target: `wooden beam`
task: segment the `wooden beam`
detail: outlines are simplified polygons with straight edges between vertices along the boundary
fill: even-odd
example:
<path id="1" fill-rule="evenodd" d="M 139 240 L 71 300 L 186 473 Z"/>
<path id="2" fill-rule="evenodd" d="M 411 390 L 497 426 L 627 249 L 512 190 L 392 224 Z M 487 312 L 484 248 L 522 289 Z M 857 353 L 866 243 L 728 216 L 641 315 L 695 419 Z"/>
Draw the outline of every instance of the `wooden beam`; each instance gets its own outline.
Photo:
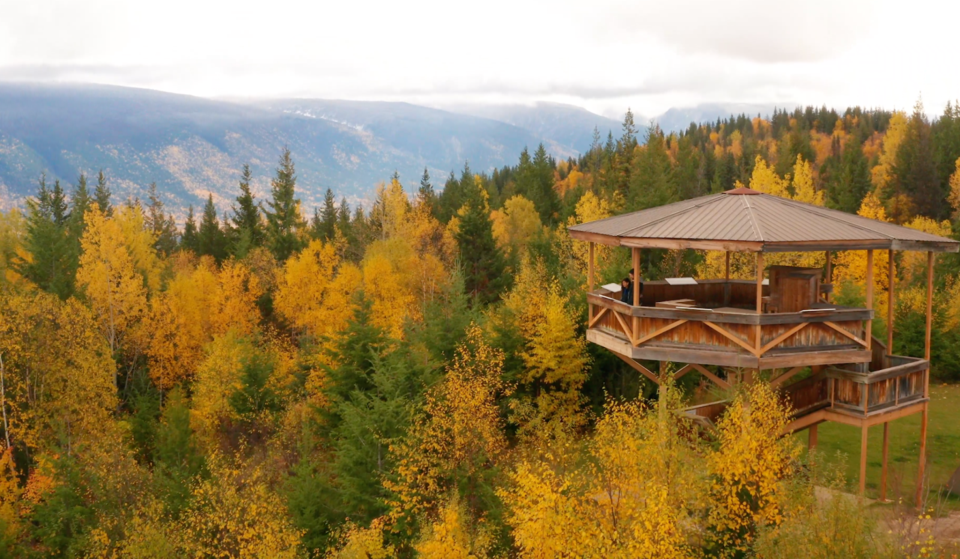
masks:
<path id="1" fill-rule="evenodd" d="M 758 252 L 756 260 L 756 315 L 762 315 L 762 299 L 763 265 L 764 261 L 762 252 Z M 758 356 L 762 354 L 761 348 L 762 342 L 762 327 L 759 323 L 755 328 L 755 348 Z"/>
<path id="2" fill-rule="evenodd" d="M 588 291 L 593 291 L 595 282 L 595 243 L 591 241 L 589 244 L 588 269 Z"/>
<path id="3" fill-rule="evenodd" d="M 637 371 L 644 375 L 658 386 L 660 385 L 660 379 L 648 369 L 636 361 L 623 355 L 618 353 L 614 353 L 618 357 Z"/>
<path id="4" fill-rule="evenodd" d="M 678 379 L 695 369 L 694 365 L 687 364 L 677 371 L 674 375 L 674 380 Z"/>
<path id="5" fill-rule="evenodd" d="M 839 333 L 851 339 L 864 347 L 869 349 L 869 344 L 865 341 L 841 327 L 830 321 L 826 321 L 821 323 L 833 329 Z"/>
<path id="6" fill-rule="evenodd" d="M 725 280 L 729 282 L 730 278 L 730 252 L 728 249 L 725 253 Z"/>
<path id="7" fill-rule="evenodd" d="M 623 330 L 625 336 L 633 343 L 633 330 L 627 324 L 624 320 L 619 312 L 614 311 L 614 315 L 621 326 Z"/>
<path id="8" fill-rule="evenodd" d="M 920 452 L 918 466 L 918 474 L 916 490 L 916 506 L 919 508 L 924 505 L 923 493 L 926 455 L 926 446 L 928 415 L 928 405 L 925 403 L 922 413 L 921 419 Z"/>
<path id="9" fill-rule="evenodd" d="M 618 243 L 622 246 L 642 248 L 653 248 L 679 250 L 709 250 L 720 251 L 727 250 L 741 252 L 757 252 L 763 249 L 764 244 L 760 242 L 744 241 L 731 241 L 688 239 L 656 239 L 650 238 L 646 239 L 638 238 L 620 237 Z"/>
<path id="10" fill-rule="evenodd" d="M 868 443 L 868 426 L 863 425 L 861 429 L 861 441 L 860 464 L 859 494 L 862 496 L 865 494 L 866 480 L 867 453 Z"/>
<path id="11" fill-rule="evenodd" d="M 592 328 L 603 316 L 607 312 L 611 309 L 605 307 L 601 307 L 600 312 L 599 312 L 589 320 L 588 324 L 588 328 Z"/>
<path id="12" fill-rule="evenodd" d="M 621 244 L 620 239 L 615 236 L 572 230 L 568 229 L 570 237 L 575 240 L 594 242 L 608 246 L 620 246 Z"/>
<path id="13" fill-rule="evenodd" d="M 882 462 L 880 489 L 880 501 L 885 503 L 886 499 L 888 461 L 889 435 L 889 422 L 883 422 Z"/>
<path id="14" fill-rule="evenodd" d="M 760 349 L 759 354 L 761 356 L 769 350 L 775 347 L 810 324 L 809 323 L 803 322 L 788 330 L 771 341 Z"/>
<path id="15" fill-rule="evenodd" d="M 747 342 L 723 328 L 709 321 L 703 321 L 702 324 L 706 325 L 740 346 L 741 347 L 749 352 L 753 355 L 759 357 L 758 349 L 753 347 Z M 759 330 L 759 325 L 756 326 Z"/>
<path id="16" fill-rule="evenodd" d="M 832 285 L 832 267 L 831 250 L 825 251 L 826 269 L 826 278 L 825 283 Z M 825 293 L 825 301 L 830 302 L 831 293 Z"/>
<path id="17" fill-rule="evenodd" d="M 818 437 L 818 425 L 813 423 L 808 429 L 808 451 L 813 450 L 817 447 Z"/>
<path id="18" fill-rule="evenodd" d="M 932 307 L 933 291 L 934 269 L 934 253 L 928 250 L 927 257 L 927 297 L 925 335 L 925 358 L 928 362 L 931 358 L 931 344 L 932 322 Z"/>
<path id="19" fill-rule="evenodd" d="M 866 290 L 866 306 L 868 310 L 873 310 L 874 286 L 874 250 L 867 250 Z M 866 323 L 865 336 L 867 349 L 871 349 L 872 341 L 872 320 L 867 319 Z"/>
<path id="20" fill-rule="evenodd" d="M 701 365 L 697 364 L 690 365 L 697 370 L 706 377 L 713 382 L 718 386 L 725 389 L 729 389 L 731 386 L 730 384 L 717 376 Z"/>
<path id="21" fill-rule="evenodd" d="M 632 261 L 634 276 L 634 280 L 632 298 L 632 306 L 636 307 L 640 306 L 640 290 L 639 288 L 642 277 L 641 278 L 640 248 L 632 248 Z M 632 320 L 632 332 L 631 339 L 635 339 L 639 337 L 639 318 L 634 316 Z M 635 341 L 634 345 L 640 344 Z"/>
<path id="22" fill-rule="evenodd" d="M 792 377 L 806 368 L 806 366 L 798 366 L 792 368 L 780 375 L 776 377 L 770 381 L 770 386 L 775 387 L 781 385 Z"/>
<path id="23" fill-rule="evenodd" d="M 689 321 L 685 319 L 681 319 L 662 327 L 661 328 L 634 341 L 634 345 L 638 346 L 671 330 Z"/>
<path id="24" fill-rule="evenodd" d="M 894 250 L 890 249 L 888 252 L 888 294 L 887 327 L 887 354 L 893 354 L 894 324 L 895 290 L 896 284 L 894 262 Z"/>

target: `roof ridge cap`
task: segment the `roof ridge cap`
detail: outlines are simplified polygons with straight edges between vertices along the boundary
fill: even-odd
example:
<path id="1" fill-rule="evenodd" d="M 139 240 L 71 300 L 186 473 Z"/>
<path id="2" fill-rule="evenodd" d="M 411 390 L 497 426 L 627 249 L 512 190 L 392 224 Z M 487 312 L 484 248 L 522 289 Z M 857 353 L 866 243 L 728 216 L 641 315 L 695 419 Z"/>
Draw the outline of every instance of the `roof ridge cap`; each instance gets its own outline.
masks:
<path id="1" fill-rule="evenodd" d="M 621 214 L 612 215 L 606 218 L 576 224 L 568 227 L 569 230 L 583 225 L 590 224 L 599 223 L 611 220 L 625 217 L 630 215 L 655 209 L 664 206 L 656 206 Z M 702 203 L 694 205 L 690 207 L 698 207 L 703 203 L 716 199 L 721 194 L 711 194 L 703 197 L 704 199 Z M 695 198 L 690 199 L 682 200 L 670 203 L 675 204 L 695 200 Z M 686 211 L 686 209 L 684 209 L 668 215 L 667 217 Z M 619 233 L 616 235 L 611 236 L 621 236 L 626 233 Z"/>
<path id="2" fill-rule="evenodd" d="M 747 212 L 753 225 L 754 229 L 756 233 L 759 238 L 759 242 L 764 242 L 763 234 L 759 224 L 753 211 L 753 207 L 750 205 L 749 200 L 746 196 L 741 196 L 741 201 L 745 208 L 747 208 Z"/>

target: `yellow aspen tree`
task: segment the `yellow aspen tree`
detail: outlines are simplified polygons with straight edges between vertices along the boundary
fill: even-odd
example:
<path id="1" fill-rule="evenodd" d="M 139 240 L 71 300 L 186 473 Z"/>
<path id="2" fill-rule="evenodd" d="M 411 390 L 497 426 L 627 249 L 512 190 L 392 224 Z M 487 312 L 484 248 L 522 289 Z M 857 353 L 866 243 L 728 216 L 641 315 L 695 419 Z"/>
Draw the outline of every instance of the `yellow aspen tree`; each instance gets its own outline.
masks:
<path id="1" fill-rule="evenodd" d="M 490 541 L 482 534 L 474 534 L 471 529 L 467 510 L 455 495 L 440 511 L 438 518 L 427 526 L 420 540 L 413 546 L 421 559 L 483 559 L 488 556 L 487 551 Z"/>
<path id="2" fill-rule="evenodd" d="M 22 214 L 18 209 L 14 208 L 5 213 L 0 210 L 0 287 L 21 283 L 22 278 L 16 269 L 15 262 L 20 261 L 30 262 L 30 256 L 22 244 L 26 234 L 26 225 Z"/>
<path id="3" fill-rule="evenodd" d="M 788 188 L 789 178 L 781 178 L 772 166 L 768 166 L 766 162 L 758 155 L 755 161 L 755 165 L 749 183 L 749 187 L 754 190 L 764 193 L 787 198 L 790 198 Z"/>
<path id="4" fill-rule="evenodd" d="M 102 429 L 116 407 L 115 366 L 108 346 L 98 331 L 97 323 L 90 311 L 73 298 L 63 303 L 56 296 L 41 292 L 0 299 L 0 358 L 2 362 L 4 411 L 7 437 L 13 445 L 36 449 L 46 440 L 54 440 L 59 436 L 69 450 L 74 442 Z"/>
<path id="5" fill-rule="evenodd" d="M 901 111 L 894 111 L 889 122 L 886 133 L 883 135 L 882 146 L 877 165 L 871 169 L 871 178 L 877 192 L 882 192 L 888 188 L 893 178 L 893 174 L 896 163 L 897 153 L 901 144 L 907 133 L 908 123 L 906 115 Z"/>
<path id="6" fill-rule="evenodd" d="M 137 272 L 133 258 L 128 250 L 122 227 L 118 221 L 103 214 L 95 205 L 85 216 L 86 226 L 81 242 L 82 251 L 77 281 L 99 322 L 101 331 L 109 344 L 111 352 L 115 354 L 121 350 L 127 335 L 140 320 L 146 310 L 146 292 L 143 279 Z"/>
<path id="7" fill-rule="evenodd" d="M 210 477 L 199 482 L 192 491 L 192 504 L 182 515 L 178 529 L 183 541 L 181 555 L 196 557 L 250 558 L 261 557 L 298 559 L 306 556 L 300 541 L 302 533 L 292 523 L 284 501 L 268 487 L 266 474 L 258 467 L 245 468 L 230 463 L 222 456 L 215 454 L 209 458 Z"/>
<path id="8" fill-rule="evenodd" d="M 782 434 L 789 420 L 788 410 L 773 390 L 765 383 L 759 382 L 745 387 L 734 399 L 717 424 L 719 447 L 707 455 L 707 465 L 711 475 L 709 525 L 724 556 L 737 556 L 748 551 L 760 527 L 778 525 L 783 519 L 783 511 L 787 490 L 784 480 L 789 474 L 792 462 L 799 457 L 801 448 L 793 438 Z"/>
<path id="9" fill-rule="evenodd" d="M 313 240 L 303 251 L 287 260 L 278 278 L 274 306 L 278 313 L 298 329 L 318 338 L 325 338 L 334 336 L 343 330 L 352 314 L 354 294 L 361 285 L 362 275 L 359 269 L 350 263 L 342 262 L 334 245 Z"/>
<path id="10" fill-rule="evenodd" d="M 497 245 L 504 249 L 514 247 L 520 250 L 524 250 L 529 242 L 535 238 L 543 229 L 539 214 L 532 201 L 516 194 L 505 202 L 502 209 L 492 211 L 491 216 L 493 232 Z"/>
<path id="11" fill-rule="evenodd" d="M 391 448 L 397 457 L 397 480 L 384 480 L 384 484 L 393 494 L 392 503 L 395 515 L 430 513 L 436 511 L 443 497 L 448 494 L 455 482 L 488 471 L 506 455 L 507 444 L 497 399 L 511 392 L 511 387 L 502 380 L 503 352 L 486 344 L 479 326 L 473 325 L 467 329 L 465 340 L 459 346 L 443 381 L 428 392 L 422 414 L 414 423 L 405 439 Z"/>
<path id="12" fill-rule="evenodd" d="M 926 280 L 926 265 L 927 256 L 925 252 L 919 251 L 901 251 L 900 279 L 908 284 L 924 284 Z M 930 234 L 948 238 L 952 236 L 953 230 L 950 222 L 946 220 L 939 222 L 926 216 L 917 216 L 904 225 L 909 228 Z"/>
<path id="13" fill-rule="evenodd" d="M 824 206 L 824 192 L 816 189 L 814 182 L 813 170 L 809 162 L 804 161 L 801 155 L 798 154 L 796 162 L 793 169 L 792 185 L 794 194 L 791 198 L 797 201 L 818 206 Z"/>
<path id="14" fill-rule="evenodd" d="M 404 322 L 408 317 L 419 321 L 421 310 L 421 300 L 417 297 L 420 285 L 420 273 L 419 259 L 408 242 L 399 238 L 392 238 L 387 240 L 376 241 L 368 247 L 362 264 L 364 293 L 372 302 L 372 319 L 374 324 L 385 329 L 392 338 L 402 339 Z"/>
<path id="15" fill-rule="evenodd" d="M 258 278 L 243 263 L 231 259 L 225 262 L 217 273 L 217 288 L 214 294 L 212 335 L 223 335 L 229 330 L 234 330 L 245 336 L 251 335 L 259 328 L 260 314 L 256 301 L 264 294 Z"/>
<path id="16" fill-rule="evenodd" d="M 325 555 L 325 559 L 394 559 L 397 555 L 394 546 L 384 543 L 384 536 L 386 519 L 380 517 L 371 522 L 370 526 L 365 528 L 349 523 L 341 535 L 339 544 Z"/>
<path id="17" fill-rule="evenodd" d="M 112 219 L 116 220 L 121 230 L 125 245 L 133 263 L 135 269 L 143 279 L 144 286 L 150 294 L 160 291 L 163 271 L 163 263 L 155 249 L 156 238 L 153 232 L 146 227 L 142 208 L 138 202 L 135 204 L 122 206 L 117 208 Z"/>
<path id="18" fill-rule="evenodd" d="M 230 396 L 242 387 L 243 366 L 250 360 L 256 350 L 253 344 L 232 330 L 225 334 L 214 339 L 206 348 L 205 356 L 197 369 L 196 379 L 193 385 L 192 414 L 197 421 L 197 430 L 208 438 L 213 435 L 221 421 L 228 419 L 234 419 L 236 415 L 229 402 Z"/>
<path id="19" fill-rule="evenodd" d="M 13 457 L 12 449 L 0 443 L 0 550 L 2 550 L 4 542 L 13 542 L 17 540 L 21 529 L 19 510 L 21 502 L 20 501 L 23 491 L 20 485 Z"/>
<path id="20" fill-rule="evenodd" d="M 567 220 L 567 227 L 583 223 L 607 218 L 612 216 L 612 210 L 610 204 L 591 191 L 587 191 L 580 198 L 575 207 L 574 215 Z M 582 280 L 581 286 L 586 287 L 589 262 L 589 247 L 587 243 L 574 242 L 570 237 L 568 232 L 561 236 L 560 253 L 570 264 L 571 268 Z M 613 255 L 612 247 L 599 244 L 594 244 L 596 278 L 599 280 L 612 261 Z"/>

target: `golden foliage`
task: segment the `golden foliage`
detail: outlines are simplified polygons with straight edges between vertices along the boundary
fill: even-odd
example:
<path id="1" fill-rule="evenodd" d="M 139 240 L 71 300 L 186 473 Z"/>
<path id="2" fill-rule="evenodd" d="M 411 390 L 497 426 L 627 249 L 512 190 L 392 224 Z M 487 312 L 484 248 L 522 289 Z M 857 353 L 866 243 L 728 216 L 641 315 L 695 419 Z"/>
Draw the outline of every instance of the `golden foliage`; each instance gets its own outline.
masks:
<path id="1" fill-rule="evenodd" d="M 215 455 L 209 459 L 211 476 L 196 485 L 192 492 L 193 502 L 181 519 L 179 530 L 182 538 L 183 551 L 193 557 L 242 558 L 298 558 L 304 556 L 300 541 L 301 532 L 292 525 L 285 505 L 279 496 L 269 489 L 263 471 L 258 467 L 242 469 L 227 463 L 221 456 Z"/>
<path id="2" fill-rule="evenodd" d="M 878 164 L 871 169 L 871 178 L 877 192 L 882 192 L 889 187 L 892 180 L 899 147 L 906 135 L 908 126 L 907 116 L 901 111 L 894 111 L 892 115 L 886 131 L 882 138 L 882 149 L 879 156 Z"/>
<path id="3" fill-rule="evenodd" d="M 397 556 L 395 549 L 392 545 L 386 545 L 383 538 L 385 518 L 376 518 L 367 529 L 353 524 L 348 524 L 340 539 L 340 545 L 326 554 L 326 559 L 391 559 Z"/>
<path id="4" fill-rule="evenodd" d="M 391 448 L 397 457 L 397 481 L 384 481 L 385 486 L 394 493 L 394 514 L 412 513 L 417 514 L 435 509 L 444 495 L 448 494 L 454 481 L 453 473 L 462 478 L 490 468 L 501 460 L 507 452 L 507 443 L 498 405 L 499 398 L 510 393 L 511 387 L 502 380 L 503 352 L 486 344 L 479 326 L 471 325 L 466 332 L 466 338 L 459 346 L 442 382 L 429 391 L 422 414 L 410 429 L 407 438 Z"/>
<path id="5" fill-rule="evenodd" d="M 19 284 L 22 278 L 15 268 L 15 262 L 20 261 L 29 261 L 32 256 L 23 248 L 23 243 L 26 233 L 26 225 L 25 220 L 21 212 L 15 208 L 5 213 L 0 212 L 0 286 Z"/>
<path id="6" fill-rule="evenodd" d="M 5 400 L 12 444 L 38 449 L 44 440 L 50 441 L 64 438 L 68 448 L 79 438 L 98 432 L 116 407 L 114 383 L 116 369 L 110 350 L 98 331 L 97 324 L 90 311 L 73 298 L 63 303 L 56 296 L 41 292 L 10 297 L 0 297 L 0 356 L 2 360 Z"/>
<path id="7" fill-rule="evenodd" d="M 787 187 L 789 183 L 789 178 L 784 179 L 780 177 L 772 166 L 768 166 L 766 162 L 758 155 L 755 161 L 755 165 L 749 183 L 749 187 L 754 190 L 764 193 L 787 198 L 791 198 L 790 197 Z"/>
<path id="8" fill-rule="evenodd" d="M 956 220 L 960 214 L 960 159 L 959 157 L 955 163 L 955 171 L 951 175 L 949 179 L 949 186 L 950 190 L 948 196 L 949 203 L 953 211 L 951 215 Z"/>
<path id="9" fill-rule="evenodd" d="M 925 286 L 927 270 L 927 256 L 925 252 L 919 251 L 901 251 L 900 279 L 910 284 L 922 282 Z M 930 234 L 948 238 L 952 236 L 952 227 L 950 222 L 946 220 L 940 222 L 924 216 L 917 216 L 904 226 Z"/>
<path id="10" fill-rule="evenodd" d="M 424 559 L 482 559 L 486 557 L 490 542 L 484 533 L 474 534 L 468 522 L 468 513 L 458 498 L 454 496 L 439 513 L 439 517 L 427 526 L 421 539 L 414 547 L 419 556 Z"/>
<path id="11" fill-rule="evenodd" d="M 318 338 L 331 337 L 342 331 L 352 313 L 353 305 L 352 298 L 361 281 L 361 273 L 357 267 L 349 263 L 342 262 L 334 245 L 314 240 L 304 250 L 287 261 L 279 275 L 274 304 L 276 311 L 298 328 Z"/>
<path id="12" fill-rule="evenodd" d="M 521 250 L 525 249 L 528 243 L 535 238 L 543 229 L 539 214 L 533 202 L 520 195 L 515 195 L 505 202 L 502 209 L 491 211 L 491 217 L 494 236 L 498 245 L 502 248 L 516 247 Z"/>
<path id="13" fill-rule="evenodd" d="M 799 456 L 801 449 L 794 439 L 783 435 L 788 419 L 788 411 L 777 395 L 766 383 L 760 382 L 746 386 L 735 398 L 717 424 L 719 447 L 707 455 L 707 464 L 713 481 L 710 490 L 712 505 L 708 519 L 718 541 L 731 555 L 748 551 L 759 527 L 779 525 L 783 519 L 783 509 L 787 489 L 783 481 L 790 473 L 791 463 Z"/>
<path id="14" fill-rule="evenodd" d="M 128 334 L 139 322 L 146 310 L 146 291 L 143 278 L 136 267 L 137 261 L 147 266 L 146 257 L 140 253 L 140 247 L 130 246 L 125 232 L 129 227 L 129 222 L 105 216 L 95 205 L 85 216 L 86 226 L 81 242 L 82 250 L 77 278 L 77 283 L 83 291 L 113 352 L 120 350 Z"/>
<path id="15" fill-rule="evenodd" d="M 866 250 L 837 252 L 833 268 L 833 281 L 834 285 L 849 283 L 855 286 L 865 286 L 867 273 L 867 260 Z M 874 309 L 877 317 L 886 317 L 888 278 L 888 250 L 874 250 Z M 875 193 L 869 193 L 862 202 L 858 215 L 881 221 L 888 221 L 884 207 Z"/>
<path id="16" fill-rule="evenodd" d="M 20 486 L 11 449 L 0 443 L 0 542 L 7 541 L 14 541 L 21 530 L 19 512 L 23 490 Z"/>
<path id="17" fill-rule="evenodd" d="M 587 191 L 578 201 L 576 205 L 574 215 L 568 219 L 567 227 L 588 222 L 611 217 L 612 211 L 610 204 L 605 200 L 599 197 L 591 191 Z M 560 254 L 570 263 L 573 272 L 582 278 L 582 287 L 586 287 L 589 262 L 589 243 L 574 241 L 567 232 L 561 236 Z M 603 277 L 605 272 L 613 261 L 614 256 L 613 247 L 595 244 L 595 273 L 598 280 Z"/>

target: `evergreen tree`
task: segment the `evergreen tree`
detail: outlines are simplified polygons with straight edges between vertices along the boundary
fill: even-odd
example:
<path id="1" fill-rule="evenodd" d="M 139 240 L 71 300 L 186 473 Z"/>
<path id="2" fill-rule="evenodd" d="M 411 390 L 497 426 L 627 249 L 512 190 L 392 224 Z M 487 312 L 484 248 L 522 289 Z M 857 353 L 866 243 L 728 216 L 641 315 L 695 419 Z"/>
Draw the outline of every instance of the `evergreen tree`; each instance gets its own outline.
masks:
<path id="1" fill-rule="evenodd" d="M 216 208 L 213 202 L 212 194 L 210 194 L 204 208 L 197 236 L 197 247 L 199 255 L 209 255 L 215 258 L 218 263 L 222 261 L 226 256 L 226 239 L 223 231 L 221 230 Z"/>
<path id="2" fill-rule="evenodd" d="M 237 205 L 233 206 L 234 243 L 232 253 L 241 257 L 247 254 L 250 250 L 263 244 L 263 227 L 261 221 L 259 204 L 256 202 L 250 186 L 252 175 L 248 164 L 244 164 L 239 184 L 241 193 L 236 199 Z"/>
<path id="3" fill-rule="evenodd" d="M 457 180 L 452 170 L 439 197 L 438 202 L 438 218 L 441 222 L 445 223 L 455 216 L 464 203 L 466 198 L 465 192 L 473 183 L 473 175 L 467 162 L 464 167 L 461 177 L 462 180 Z"/>
<path id="4" fill-rule="evenodd" d="M 509 284 L 505 272 L 505 261 L 504 256 L 494 239 L 489 211 L 484 201 L 478 195 L 465 205 L 456 238 L 460 251 L 460 260 L 463 267 L 465 288 L 467 293 L 471 295 L 476 305 L 485 305 L 496 301 L 501 293 Z"/>
<path id="5" fill-rule="evenodd" d="M 673 166 L 667 153 L 664 135 L 657 125 L 648 129 L 645 148 L 638 153 L 631 179 L 630 188 L 630 197 L 627 201 L 627 209 L 632 210 L 639 210 L 662 205 L 678 200 L 678 195 Z"/>
<path id="6" fill-rule="evenodd" d="M 154 248 L 160 253 L 166 256 L 172 254 L 177 248 L 177 232 L 175 219 L 164 212 L 164 205 L 157 192 L 156 183 L 151 183 L 148 193 L 148 203 L 145 222 L 146 226 L 153 234 L 155 238 Z"/>
<path id="7" fill-rule="evenodd" d="M 335 199 L 332 190 L 328 188 L 326 191 L 322 211 L 315 209 L 314 217 L 311 226 L 311 234 L 313 238 L 329 241 L 334 238 L 336 230 L 338 216 L 338 212 Z"/>
<path id="8" fill-rule="evenodd" d="M 834 186 L 828 189 L 828 193 L 836 208 L 849 213 L 856 213 L 860 207 L 862 200 L 872 188 L 869 164 L 861 148 L 862 142 L 859 133 L 854 133 L 848 139 L 843 149 L 838 177 Z"/>
<path id="9" fill-rule="evenodd" d="M 205 461 L 190 425 L 190 410 L 189 403 L 179 388 L 175 388 L 168 397 L 162 413 L 160 424 L 157 429 L 154 462 L 155 481 L 168 509 L 175 517 L 189 504 L 191 488 L 197 477 L 205 474 Z"/>
<path id="10" fill-rule="evenodd" d="M 97 184 L 94 193 L 94 198 L 102 213 L 106 215 L 112 215 L 111 192 L 108 187 L 105 175 L 102 169 L 101 169 L 98 174 Z"/>
<path id="11" fill-rule="evenodd" d="M 42 289 L 55 294 L 66 300 L 73 292 L 77 260 L 78 256 L 69 236 L 68 228 L 70 215 L 65 194 L 57 179 L 52 189 L 47 187 L 45 175 L 42 175 L 39 182 L 37 196 L 27 199 L 26 237 L 23 245 L 31 255 L 30 259 L 20 261 L 18 267 L 20 273 Z"/>
<path id="12" fill-rule="evenodd" d="M 429 173 L 427 167 L 425 167 L 420 183 L 417 196 L 417 203 L 428 210 L 431 215 L 436 215 L 437 205 L 438 199 L 432 185 Z"/>
<path id="13" fill-rule="evenodd" d="M 283 262 L 292 254 L 300 250 L 302 244 L 300 233 L 305 225 L 300 214 L 300 201 L 295 196 L 296 178 L 294 164 L 289 149 L 285 148 L 280 158 L 279 165 L 276 171 L 276 176 L 272 181 L 271 200 L 267 202 L 270 210 L 265 210 L 266 218 L 266 229 L 265 234 L 266 244 L 279 262 Z"/>
<path id="14" fill-rule="evenodd" d="M 938 179 L 933 150 L 930 125 L 923 111 L 922 102 L 918 101 L 910 118 L 905 136 L 897 152 L 896 162 L 894 166 L 894 184 L 892 191 L 908 196 L 912 202 L 914 212 L 936 219 L 947 218 L 949 206 L 945 202 L 947 196 Z M 905 222 L 912 212 L 905 211 L 897 215 L 892 211 L 890 216 L 899 222 Z"/>
<path id="15" fill-rule="evenodd" d="M 197 226 L 195 220 L 193 206 L 190 204 L 184 227 L 183 233 L 181 237 L 181 248 L 185 250 L 190 250 L 196 253 L 199 251 Z"/>

